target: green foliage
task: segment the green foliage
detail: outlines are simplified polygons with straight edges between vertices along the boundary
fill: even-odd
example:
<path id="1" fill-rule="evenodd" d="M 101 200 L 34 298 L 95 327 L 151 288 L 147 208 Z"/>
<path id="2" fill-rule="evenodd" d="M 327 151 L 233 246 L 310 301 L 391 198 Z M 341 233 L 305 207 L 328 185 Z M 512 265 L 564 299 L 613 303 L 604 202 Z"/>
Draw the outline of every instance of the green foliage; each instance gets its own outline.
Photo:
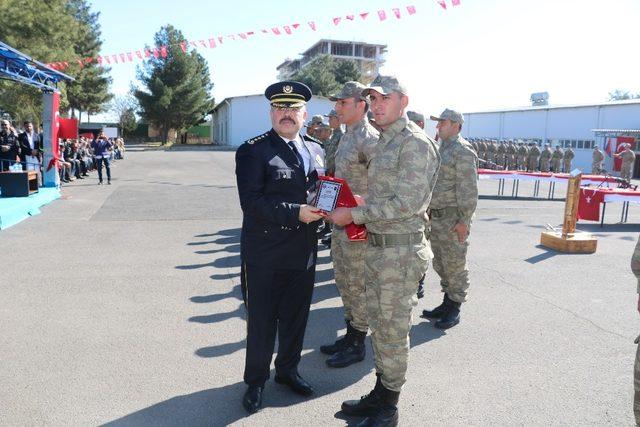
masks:
<path id="1" fill-rule="evenodd" d="M 122 114 L 119 119 L 119 125 L 122 131 L 123 136 L 127 136 L 134 131 L 137 127 L 137 120 L 135 114 L 135 110 L 128 108 Z"/>
<path id="2" fill-rule="evenodd" d="M 143 85 L 143 89 L 134 89 L 133 93 L 140 105 L 139 115 L 153 125 L 158 127 L 161 133 L 162 142 L 166 144 L 170 129 L 181 131 L 198 122 L 212 107 L 213 103 L 210 94 L 213 85 L 210 80 L 208 68 L 205 59 L 193 50 L 184 52 L 179 43 L 187 43 L 181 31 L 170 25 L 162 27 L 154 36 L 154 45 L 159 49 L 166 46 L 167 52 L 167 57 L 152 58 L 143 65 L 138 68 L 138 79 Z"/>
<path id="3" fill-rule="evenodd" d="M 640 93 L 638 93 L 634 94 L 627 90 L 623 90 L 617 89 L 609 93 L 609 101 L 624 100 L 632 99 L 636 99 L 640 98 Z"/>
<path id="4" fill-rule="evenodd" d="M 313 59 L 313 61 L 293 75 L 291 79 L 304 83 L 311 88 L 314 95 L 329 96 L 339 91 L 344 83 L 348 81 L 359 81 L 361 77 L 361 73 L 357 64 L 353 61 L 349 60 L 335 59 L 328 55 L 321 55 Z"/>
<path id="5" fill-rule="evenodd" d="M 41 62 L 46 63 L 93 55 L 100 47 L 100 35 L 99 26 L 90 19 L 97 19 L 98 15 L 90 12 L 86 0 L 0 0 L 0 13 L 2 17 L 0 25 L 0 40 Z M 40 122 L 42 111 L 42 96 L 39 90 L 17 82 L 2 80 L 0 84 L 0 109 L 8 112 L 17 123 L 27 119 Z M 107 91 L 110 79 L 104 75 L 109 70 L 98 69 L 84 72 L 92 77 L 86 82 L 78 72 L 79 66 L 73 65 L 64 72 L 74 77 L 79 76 L 79 82 L 72 82 L 68 86 L 63 83 L 59 85 L 61 96 L 60 110 L 64 111 L 70 108 L 76 92 L 83 93 L 89 100 L 87 109 L 92 112 L 97 112 L 108 95 Z M 88 51 L 92 55 L 85 55 Z"/>

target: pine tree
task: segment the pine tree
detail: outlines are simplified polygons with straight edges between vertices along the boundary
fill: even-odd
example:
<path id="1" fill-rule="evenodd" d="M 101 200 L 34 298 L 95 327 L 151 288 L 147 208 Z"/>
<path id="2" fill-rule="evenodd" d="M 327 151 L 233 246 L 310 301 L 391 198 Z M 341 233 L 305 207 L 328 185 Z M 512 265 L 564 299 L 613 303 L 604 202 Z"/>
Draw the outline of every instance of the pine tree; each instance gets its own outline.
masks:
<path id="1" fill-rule="evenodd" d="M 134 90 L 134 94 L 140 105 L 140 116 L 159 128 L 163 145 L 167 142 L 170 129 L 183 130 L 198 122 L 212 107 L 213 103 L 210 94 L 212 87 L 206 62 L 204 58 L 193 50 L 188 50 L 185 39 L 182 33 L 171 25 L 164 26 L 155 34 L 154 41 L 155 48 L 159 50 L 166 48 L 166 57 L 152 58 L 138 69 L 138 80 L 143 84 L 144 88 Z"/>
<path id="2" fill-rule="evenodd" d="M 361 77 L 361 73 L 358 66 L 355 62 L 350 60 L 336 59 L 328 55 L 319 55 L 309 64 L 294 74 L 291 79 L 307 84 L 315 95 L 329 96 L 339 91 L 342 85 L 348 81 L 358 81 Z"/>

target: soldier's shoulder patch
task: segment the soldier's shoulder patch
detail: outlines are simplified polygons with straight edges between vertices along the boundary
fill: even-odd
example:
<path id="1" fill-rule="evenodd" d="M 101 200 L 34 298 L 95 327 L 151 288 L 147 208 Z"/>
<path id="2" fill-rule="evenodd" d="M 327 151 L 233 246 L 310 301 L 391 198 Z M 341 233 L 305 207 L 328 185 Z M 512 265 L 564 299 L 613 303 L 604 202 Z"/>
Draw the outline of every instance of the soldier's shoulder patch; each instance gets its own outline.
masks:
<path id="1" fill-rule="evenodd" d="M 255 143 L 263 140 L 268 136 L 268 132 L 262 134 L 245 141 L 247 144 L 251 145 L 255 144 Z"/>

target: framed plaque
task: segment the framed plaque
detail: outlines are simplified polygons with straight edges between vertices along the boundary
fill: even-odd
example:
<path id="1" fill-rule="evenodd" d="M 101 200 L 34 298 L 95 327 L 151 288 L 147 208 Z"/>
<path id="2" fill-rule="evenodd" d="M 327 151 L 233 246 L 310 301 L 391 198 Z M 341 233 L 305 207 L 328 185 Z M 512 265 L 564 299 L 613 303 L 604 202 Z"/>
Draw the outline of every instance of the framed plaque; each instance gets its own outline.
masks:
<path id="1" fill-rule="evenodd" d="M 320 176 L 317 183 L 317 190 L 315 198 L 312 205 L 325 212 L 331 212 L 337 207 L 343 207 L 352 208 L 358 205 L 350 188 L 345 180 L 339 178 L 324 176 Z M 365 225 L 358 225 L 351 223 L 344 227 L 346 234 L 351 241 L 362 241 L 367 239 L 367 231 Z"/>
<path id="2" fill-rule="evenodd" d="M 342 183 L 333 181 L 320 180 L 318 184 L 318 190 L 314 206 L 323 211 L 330 212 L 334 210 L 337 204 L 340 193 L 342 187 Z"/>

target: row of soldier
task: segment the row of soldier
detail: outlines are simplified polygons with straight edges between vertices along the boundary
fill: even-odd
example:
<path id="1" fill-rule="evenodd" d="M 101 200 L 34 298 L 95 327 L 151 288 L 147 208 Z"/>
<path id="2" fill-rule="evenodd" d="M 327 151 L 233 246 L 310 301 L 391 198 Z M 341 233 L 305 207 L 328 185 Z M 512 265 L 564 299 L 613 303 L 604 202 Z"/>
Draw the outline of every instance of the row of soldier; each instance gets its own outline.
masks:
<path id="1" fill-rule="evenodd" d="M 527 142 L 520 140 L 491 140 L 475 138 L 469 138 L 470 143 L 476 151 L 481 166 L 492 169 L 507 170 L 521 170 L 531 172 L 538 171 L 542 172 L 567 173 L 571 170 L 571 165 L 575 155 L 574 151 L 569 147 L 564 151 L 558 144 L 552 152 L 549 144 L 545 144 L 542 149 L 534 142 Z"/>

